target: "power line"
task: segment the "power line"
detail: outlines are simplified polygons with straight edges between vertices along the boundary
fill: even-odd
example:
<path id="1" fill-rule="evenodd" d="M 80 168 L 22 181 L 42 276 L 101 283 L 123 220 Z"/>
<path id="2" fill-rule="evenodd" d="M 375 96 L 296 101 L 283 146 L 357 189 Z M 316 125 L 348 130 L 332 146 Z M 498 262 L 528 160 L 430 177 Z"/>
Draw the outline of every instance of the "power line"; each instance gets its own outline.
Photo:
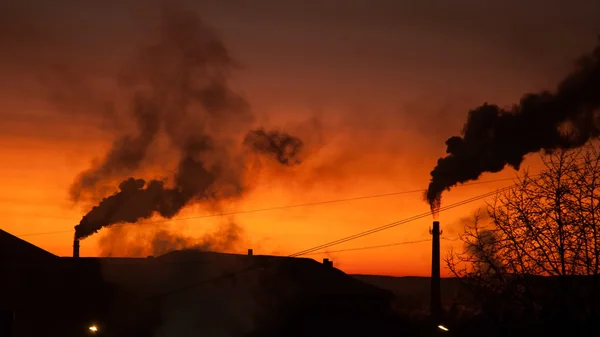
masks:
<path id="1" fill-rule="evenodd" d="M 424 240 L 406 241 L 393 243 L 380 245 L 361 247 L 346 249 L 330 251 L 322 251 L 306 254 L 303 256 L 345 252 L 365 250 L 390 247 L 411 244 L 422 243 L 427 242 L 431 242 L 431 239 L 422 239 Z M 157 261 L 158 263 L 166 265 L 185 265 L 203 263 L 206 261 L 204 260 L 188 260 L 184 261 Z M 19 263 L 18 266 L 20 267 L 27 266 L 43 267 L 46 265 L 35 263 L 28 263 L 30 264 Z M 456 241 L 460 238 L 452 238 L 442 237 L 441 240 L 450 241 Z"/>
<path id="2" fill-rule="evenodd" d="M 289 257 L 296 257 L 312 253 L 319 250 L 348 241 L 384 230 L 425 217 L 422 213 L 415 216 L 370 230 L 345 238 L 321 245 L 293 254 L 286 256 Z M 203 280 L 189 285 L 151 296 L 150 299 L 160 297 L 168 296 L 172 294 L 199 286 L 204 284 L 211 283 L 220 279 L 230 277 L 266 266 L 265 262 L 258 264 L 249 266 L 243 269 L 233 272 L 225 273 L 221 275 Z M 457 207 L 473 201 L 479 200 L 495 194 L 503 190 L 505 190 L 515 185 L 511 185 L 500 190 L 488 193 L 443 207 L 439 211 L 440 213 L 449 209 Z M 431 212 L 427 212 L 425 216 L 431 216 Z"/>
<path id="3" fill-rule="evenodd" d="M 424 240 L 406 241 L 393 243 L 380 245 L 361 247 L 330 251 L 326 250 L 327 251 L 321 251 L 305 254 L 305 256 L 310 255 L 314 255 L 327 254 L 354 251 L 369 250 L 374 249 L 385 248 L 410 244 L 414 244 L 427 242 L 431 242 L 431 239 L 422 239 Z M 455 241 L 455 240 L 448 238 L 439 238 L 447 241 Z"/>
<path id="4" fill-rule="evenodd" d="M 340 239 L 305 250 L 292 255 L 290 257 L 300 256 L 343 243 L 392 228 L 410 222 L 427 217 L 431 216 L 431 212 L 426 212 L 403 220 L 395 222 L 382 226 L 363 232 Z M 468 199 L 440 208 L 439 212 L 445 211 L 457 207 L 479 200 L 489 197 L 510 188 L 515 185 L 512 185 L 496 191 L 491 192 Z"/>
<path id="5" fill-rule="evenodd" d="M 390 247 L 411 244 L 422 243 L 427 242 L 431 242 L 431 239 L 422 239 L 424 240 L 406 241 L 393 243 L 381 245 L 361 247 L 340 250 L 328 251 L 320 251 L 307 254 L 304 254 L 304 256 L 344 252 L 366 250 L 373 249 Z M 179 265 L 185 265 L 196 264 L 205 262 L 205 260 L 187 260 L 185 261 L 163 261 L 157 262 L 161 264 L 172 265 L 174 264 Z M 451 241 L 457 241 L 459 238 L 448 238 L 444 237 L 440 240 Z M 23 265 L 22 263 L 18 265 Z"/>
<path id="6" fill-rule="evenodd" d="M 310 254 L 322 249 L 326 248 L 379 232 L 426 217 L 431 216 L 431 212 L 427 212 L 382 226 L 347 237 L 307 249 L 294 254 L 289 255 L 286 257 L 296 257 Z M 211 283 L 224 278 L 227 278 L 266 266 L 268 262 L 264 261 L 260 263 L 252 265 L 240 270 L 221 274 L 221 275 L 205 279 L 201 281 L 182 287 L 177 288 L 170 291 L 157 294 L 146 299 L 153 299 L 168 296 L 172 294 L 190 289 L 204 284 Z M 479 200 L 483 199 L 509 189 L 516 185 L 514 184 L 498 190 L 490 192 L 471 198 L 440 208 L 438 212 L 440 213 L 450 209 L 454 208 Z"/>
<path id="7" fill-rule="evenodd" d="M 424 193 L 427 189 L 421 189 L 417 190 L 409 190 L 396 192 L 354 197 L 349 198 L 328 200 L 308 203 L 278 206 L 230 212 L 222 213 L 217 213 L 198 216 L 167 219 L 149 221 L 145 221 L 134 223 L 123 223 L 111 225 L 110 227 L 114 227 L 152 224 L 169 222 L 173 221 L 194 220 L 208 218 L 255 213 L 303 207 L 306 207 L 345 202 L 362 200 L 380 198 L 407 194 L 420 193 L 418 192 Z M 16 237 L 25 237 L 69 233 L 73 233 L 73 229 L 65 230 L 21 234 Z M 516 178 L 503 178 L 501 179 L 482 181 L 462 184 L 456 187 L 458 187 L 485 184 L 513 180 Z"/>
<path id="8" fill-rule="evenodd" d="M 426 217 L 431 216 L 431 211 L 414 216 L 360 233 L 324 244 L 293 254 L 286 257 L 295 257 L 312 254 L 320 250 L 359 238 L 389 229 L 410 222 Z M 169 296 L 169 295 L 199 286 L 204 284 L 211 283 L 224 278 L 233 277 L 238 274 L 241 274 L 259 268 L 266 266 L 267 262 L 251 265 L 238 271 L 225 273 L 218 276 L 202 280 L 202 281 L 178 288 L 149 297 L 146 299 L 152 299 Z M 440 208 L 437 212 L 438 214 L 447 210 L 454 208 L 479 200 L 489 197 L 508 190 L 518 185 L 516 183 L 503 188 L 474 197 L 446 206 Z M 533 177 L 540 176 L 544 173 L 533 175 L 527 177 Z M 451 239 L 446 239 L 449 240 L 456 241 Z"/>

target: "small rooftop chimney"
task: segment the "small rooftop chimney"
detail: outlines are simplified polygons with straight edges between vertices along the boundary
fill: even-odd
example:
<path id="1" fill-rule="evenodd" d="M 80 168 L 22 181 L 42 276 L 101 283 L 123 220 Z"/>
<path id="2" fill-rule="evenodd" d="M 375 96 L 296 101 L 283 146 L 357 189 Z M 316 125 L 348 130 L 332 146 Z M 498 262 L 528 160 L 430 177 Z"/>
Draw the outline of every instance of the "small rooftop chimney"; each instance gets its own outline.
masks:
<path id="1" fill-rule="evenodd" d="M 248 249 L 248 256 L 253 256 L 253 249 Z"/>
<path id="2" fill-rule="evenodd" d="M 73 258 L 79 258 L 80 243 L 79 241 L 75 236 L 73 246 Z"/>

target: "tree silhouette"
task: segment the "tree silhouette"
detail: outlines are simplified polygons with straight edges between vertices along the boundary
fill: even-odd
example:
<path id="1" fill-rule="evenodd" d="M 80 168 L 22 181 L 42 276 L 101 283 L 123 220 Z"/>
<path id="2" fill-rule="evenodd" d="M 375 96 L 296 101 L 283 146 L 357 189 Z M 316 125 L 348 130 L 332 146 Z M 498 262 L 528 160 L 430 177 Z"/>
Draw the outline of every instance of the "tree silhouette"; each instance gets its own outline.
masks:
<path id="1" fill-rule="evenodd" d="M 580 149 L 547 153 L 541 155 L 544 167 L 540 175 L 531 175 L 526 172 L 518 178 L 514 186 L 497 194 L 486 210 L 475 214 L 472 223 L 466 224 L 461 239 L 464 243 L 464 250 L 458 253 L 451 251 L 446 258 L 447 266 L 475 296 L 470 299 L 487 317 L 497 323 L 504 324 L 508 321 L 546 324 L 551 319 L 555 328 L 559 322 L 581 323 L 588 322 L 587 328 L 592 327 L 594 318 L 598 318 L 598 283 L 600 252 L 600 146 L 590 143 Z"/>

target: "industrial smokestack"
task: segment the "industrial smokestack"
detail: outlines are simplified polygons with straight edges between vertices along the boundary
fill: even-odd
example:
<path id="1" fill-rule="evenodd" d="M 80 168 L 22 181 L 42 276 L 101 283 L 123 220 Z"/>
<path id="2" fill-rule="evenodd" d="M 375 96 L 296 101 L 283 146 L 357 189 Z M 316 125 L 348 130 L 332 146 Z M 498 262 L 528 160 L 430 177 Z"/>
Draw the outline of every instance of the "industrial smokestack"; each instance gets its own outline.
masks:
<path id="1" fill-rule="evenodd" d="M 430 301 L 430 310 L 432 318 L 436 321 L 436 324 L 440 323 L 442 311 L 441 298 L 440 261 L 440 237 L 441 233 L 439 223 L 439 221 L 433 221 L 433 225 L 431 230 L 432 240 L 432 261 L 431 278 Z"/>
<path id="2" fill-rule="evenodd" d="M 79 254 L 80 244 L 79 239 L 75 236 L 73 244 L 73 258 L 79 258 Z"/>

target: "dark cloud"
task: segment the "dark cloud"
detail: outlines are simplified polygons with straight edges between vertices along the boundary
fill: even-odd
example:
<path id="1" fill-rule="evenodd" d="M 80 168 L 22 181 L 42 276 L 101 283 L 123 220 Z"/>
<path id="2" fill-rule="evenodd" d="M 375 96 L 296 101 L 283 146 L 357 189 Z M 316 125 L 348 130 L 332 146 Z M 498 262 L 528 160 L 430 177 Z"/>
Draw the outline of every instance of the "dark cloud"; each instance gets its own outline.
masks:
<path id="1" fill-rule="evenodd" d="M 244 140 L 244 144 L 248 146 L 254 151 L 272 156 L 275 160 L 284 165 L 293 165 L 298 164 L 302 161 L 299 157 L 303 149 L 304 144 L 301 139 L 290 135 L 284 132 L 276 131 L 266 131 L 263 129 L 249 131 Z"/>

